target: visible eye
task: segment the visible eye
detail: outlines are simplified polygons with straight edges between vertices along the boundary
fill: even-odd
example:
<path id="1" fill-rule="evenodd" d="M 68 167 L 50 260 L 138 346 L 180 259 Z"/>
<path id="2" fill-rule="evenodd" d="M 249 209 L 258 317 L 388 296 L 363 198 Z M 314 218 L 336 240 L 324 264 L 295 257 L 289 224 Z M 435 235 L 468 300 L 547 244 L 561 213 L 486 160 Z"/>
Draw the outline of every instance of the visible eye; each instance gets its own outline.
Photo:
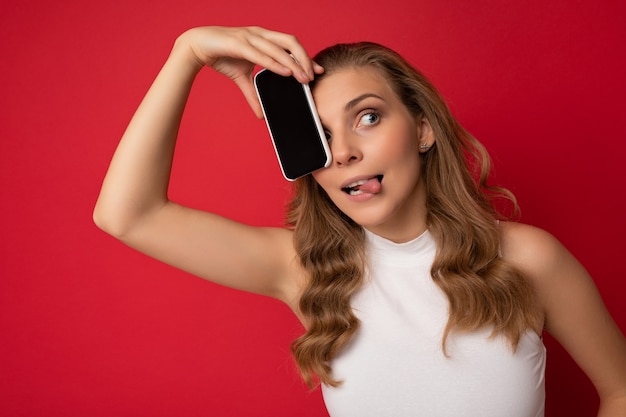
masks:
<path id="1" fill-rule="evenodd" d="M 330 141 L 332 137 L 331 133 L 327 130 L 324 130 L 324 134 L 327 141 Z"/>
<path id="2" fill-rule="evenodd" d="M 372 111 L 367 111 L 366 113 L 361 116 L 359 121 L 359 125 L 363 125 L 367 126 L 374 125 L 378 123 L 380 119 L 380 115 L 376 112 Z"/>

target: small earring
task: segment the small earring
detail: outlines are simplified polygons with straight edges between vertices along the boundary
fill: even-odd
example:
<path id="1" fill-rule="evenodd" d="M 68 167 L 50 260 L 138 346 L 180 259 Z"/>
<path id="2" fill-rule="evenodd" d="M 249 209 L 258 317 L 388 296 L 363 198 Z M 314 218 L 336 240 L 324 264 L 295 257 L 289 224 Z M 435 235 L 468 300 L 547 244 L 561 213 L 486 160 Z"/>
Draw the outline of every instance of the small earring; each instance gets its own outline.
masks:
<path id="1" fill-rule="evenodd" d="M 421 149 L 429 149 L 431 145 L 426 143 L 422 144 L 418 147 Z"/>

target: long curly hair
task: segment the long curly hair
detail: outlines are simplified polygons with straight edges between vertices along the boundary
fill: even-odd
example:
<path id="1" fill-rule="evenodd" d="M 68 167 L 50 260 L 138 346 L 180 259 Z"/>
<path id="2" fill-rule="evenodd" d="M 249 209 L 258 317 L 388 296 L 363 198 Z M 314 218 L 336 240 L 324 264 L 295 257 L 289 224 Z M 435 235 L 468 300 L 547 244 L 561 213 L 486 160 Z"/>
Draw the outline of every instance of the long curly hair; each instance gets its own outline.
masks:
<path id="1" fill-rule="evenodd" d="M 431 123 L 436 143 L 423 157 L 422 168 L 426 186 L 426 219 L 428 228 L 437 243 L 437 253 L 431 270 L 432 278 L 445 294 L 449 302 L 449 318 L 443 334 L 442 349 L 446 353 L 446 339 L 452 330 L 472 331 L 487 326 L 492 326 L 494 335 L 505 335 L 514 351 L 523 333 L 540 326 L 540 317 L 533 290 L 519 270 L 507 263 L 499 256 L 500 236 L 497 221 L 503 217 L 494 209 L 493 198 L 503 198 L 510 201 L 516 213 L 517 204 L 513 195 L 505 189 L 486 185 L 490 169 L 490 158 L 485 148 L 458 123 L 439 93 L 429 80 L 394 51 L 377 43 L 362 42 L 350 44 L 339 44 L 323 50 L 313 59 L 325 68 L 325 72 L 311 83 L 313 90 L 318 81 L 342 69 L 369 67 L 378 70 L 412 114 L 424 117 Z M 341 384 L 332 377 L 331 361 L 358 331 L 359 321 L 351 309 L 351 298 L 363 285 L 366 262 L 364 230 L 336 207 L 322 188 L 309 175 L 296 181 L 294 195 L 288 207 L 287 224 L 294 229 L 294 243 L 300 262 L 310 277 L 299 301 L 300 311 L 307 323 L 307 332 L 292 343 L 292 351 L 305 381 L 312 387 L 318 382 L 333 386 Z"/>

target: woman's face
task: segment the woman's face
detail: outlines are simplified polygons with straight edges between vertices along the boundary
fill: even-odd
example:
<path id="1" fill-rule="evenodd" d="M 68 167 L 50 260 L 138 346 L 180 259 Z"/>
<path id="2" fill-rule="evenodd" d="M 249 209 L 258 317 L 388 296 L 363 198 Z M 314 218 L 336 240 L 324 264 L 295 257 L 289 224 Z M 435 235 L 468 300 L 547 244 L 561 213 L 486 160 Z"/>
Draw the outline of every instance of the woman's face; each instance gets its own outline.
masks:
<path id="1" fill-rule="evenodd" d="M 425 230 L 425 188 L 421 175 L 420 144 L 433 144 L 434 139 L 428 121 L 411 114 L 393 91 L 384 77 L 375 68 L 345 68 L 325 77 L 315 87 L 313 95 L 323 125 L 327 133 L 333 160 L 330 166 L 312 173 L 314 178 L 340 210 L 360 225 L 377 234 L 397 242 L 407 241 L 417 236 Z"/>

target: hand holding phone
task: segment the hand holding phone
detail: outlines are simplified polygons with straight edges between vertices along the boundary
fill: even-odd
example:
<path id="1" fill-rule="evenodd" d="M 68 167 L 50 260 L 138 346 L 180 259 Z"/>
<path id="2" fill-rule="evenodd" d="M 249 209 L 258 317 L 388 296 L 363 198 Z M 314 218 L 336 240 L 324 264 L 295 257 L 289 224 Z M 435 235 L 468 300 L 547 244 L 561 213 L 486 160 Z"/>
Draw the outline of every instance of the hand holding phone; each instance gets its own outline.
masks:
<path id="1" fill-rule="evenodd" d="M 319 116 L 315 107 L 311 92 L 307 84 L 302 84 L 292 77 L 287 77 L 276 74 L 264 68 L 255 75 L 254 82 L 266 122 L 284 177 L 291 181 L 308 174 L 318 169 L 329 166 L 331 161 L 331 154 Z"/>

